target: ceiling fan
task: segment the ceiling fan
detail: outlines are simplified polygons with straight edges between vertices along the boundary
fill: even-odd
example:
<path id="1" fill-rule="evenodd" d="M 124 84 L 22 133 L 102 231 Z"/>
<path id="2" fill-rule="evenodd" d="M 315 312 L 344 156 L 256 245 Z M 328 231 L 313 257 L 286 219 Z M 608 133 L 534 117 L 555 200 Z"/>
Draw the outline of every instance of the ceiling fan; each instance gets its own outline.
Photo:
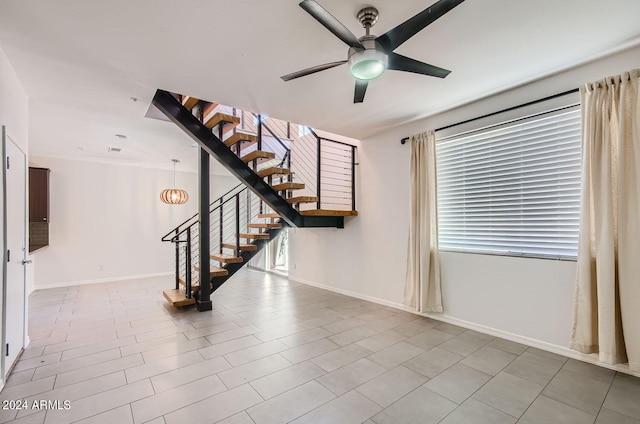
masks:
<path id="1" fill-rule="evenodd" d="M 465 0 L 440 0 L 416 15 L 382 35 L 377 37 L 370 34 L 370 29 L 378 20 L 378 10 L 373 7 L 367 7 L 360 10 L 357 14 L 357 18 L 366 31 L 365 35 L 358 38 L 325 9 L 314 0 L 304 0 L 299 5 L 313 17 L 335 35 L 349 46 L 348 59 L 341 61 L 323 64 L 285 75 L 281 77 L 284 81 L 288 81 L 348 63 L 351 75 L 356 79 L 354 98 L 354 104 L 363 102 L 369 80 L 379 77 L 388 69 L 409 72 L 442 78 L 446 77 L 451 71 L 418 61 L 392 52 L 414 35 L 464 1 Z"/>

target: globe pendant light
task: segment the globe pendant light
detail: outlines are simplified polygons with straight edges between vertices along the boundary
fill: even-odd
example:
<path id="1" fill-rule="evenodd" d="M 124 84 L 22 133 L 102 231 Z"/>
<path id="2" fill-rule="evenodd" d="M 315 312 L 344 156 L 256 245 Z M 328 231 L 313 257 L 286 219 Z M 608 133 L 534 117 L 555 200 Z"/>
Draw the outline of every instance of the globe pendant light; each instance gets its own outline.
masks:
<path id="1" fill-rule="evenodd" d="M 169 204 L 185 204 L 188 200 L 188 194 L 185 190 L 177 189 L 175 187 L 175 170 L 176 164 L 180 161 L 176 159 L 172 159 L 174 169 L 174 173 L 173 188 L 163 190 L 160 195 L 162 202 Z"/>

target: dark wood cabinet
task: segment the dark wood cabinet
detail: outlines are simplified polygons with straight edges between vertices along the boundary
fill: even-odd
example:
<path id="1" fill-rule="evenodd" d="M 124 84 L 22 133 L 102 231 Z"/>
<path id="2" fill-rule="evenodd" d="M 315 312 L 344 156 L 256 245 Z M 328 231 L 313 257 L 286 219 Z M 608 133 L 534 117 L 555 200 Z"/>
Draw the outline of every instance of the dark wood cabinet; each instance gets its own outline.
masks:
<path id="1" fill-rule="evenodd" d="M 50 170 L 46 168 L 29 167 L 29 251 L 31 252 L 49 244 L 49 178 Z"/>
<path id="2" fill-rule="evenodd" d="M 49 176 L 50 170 L 45 168 L 41 168 L 29 167 L 29 222 L 49 222 Z"/>

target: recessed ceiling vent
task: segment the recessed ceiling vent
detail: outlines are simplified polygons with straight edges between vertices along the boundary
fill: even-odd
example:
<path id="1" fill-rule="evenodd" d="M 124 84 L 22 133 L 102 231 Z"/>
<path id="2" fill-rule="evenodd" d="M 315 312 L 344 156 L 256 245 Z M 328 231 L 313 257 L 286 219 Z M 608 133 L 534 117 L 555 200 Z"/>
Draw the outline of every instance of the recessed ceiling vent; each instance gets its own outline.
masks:
<path id="1" fill-rule="evenodd" d="M 121 148 L 111 147 L 109 147 L 108 150 L 108 152 L 117 152 L 115 153 L 121 152 Z"/>

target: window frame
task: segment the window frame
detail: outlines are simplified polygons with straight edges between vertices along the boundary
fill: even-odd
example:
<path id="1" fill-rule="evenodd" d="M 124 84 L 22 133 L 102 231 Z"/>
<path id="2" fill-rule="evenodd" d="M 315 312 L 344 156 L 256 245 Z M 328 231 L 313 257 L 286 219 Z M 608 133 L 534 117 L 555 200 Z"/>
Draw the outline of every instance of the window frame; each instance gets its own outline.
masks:
<path id="1" fill-rule="evenodd" d="M 579 92 L 575 91 L 548 98 L 542 101 L 529 103 L 522 106 L 512 108 L 499 112 L 455 124 L 436 131 L 436 144 L 455 138 L 493 130 L 524 122 L 536 120 L 543 115 L 551 113 L 561 113 L 566 109 L 576 108 L 580 109 L 580 101 Z M 577 256 L 570 255 L 561 255 L 541 254 L 522 252 L 507 252 L 498 250 L 492 251 L 484 248 L 480 249 L 439 247 L 439 252 L 446 252 L 528 258 L 576 262 Z M 438 222 L 440 225 L 440 213 L 438 209 Z M 436 152 L 436 168 L 438 165 L 438 158 Z M 440 237 L 440 229 L 438 229 L 438 237 Z"/>

